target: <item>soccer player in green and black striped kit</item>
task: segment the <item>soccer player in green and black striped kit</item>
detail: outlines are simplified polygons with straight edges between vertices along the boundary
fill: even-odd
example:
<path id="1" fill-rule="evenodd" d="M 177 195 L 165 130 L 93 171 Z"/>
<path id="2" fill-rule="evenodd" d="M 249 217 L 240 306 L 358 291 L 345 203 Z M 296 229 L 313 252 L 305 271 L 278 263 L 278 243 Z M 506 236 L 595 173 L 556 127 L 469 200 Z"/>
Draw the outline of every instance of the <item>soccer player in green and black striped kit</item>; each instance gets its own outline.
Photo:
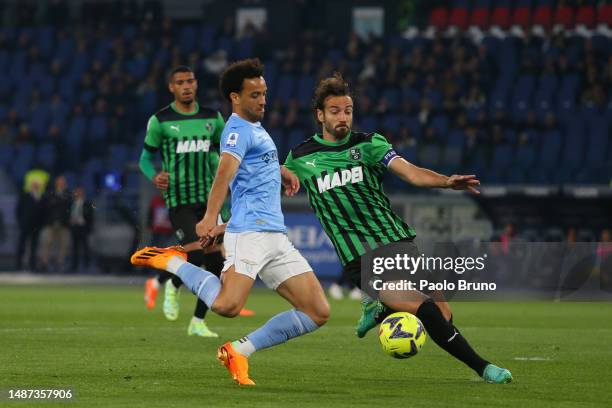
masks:
<path id="1" fill-rule="evenodd" d="M 208 270 L 218 275 L 223 267 L 224 259 L 218 246 L 215 250 L 204 253 L 195 232 L 195 226 L 205 213 L 208 196 L 215 175 L 219 160 L 219 142 L 221 133 L 224 127 L 224 121 L 220 113 L 214 110 L 200 106 L 196 100 L 197 81 L 193 72 L 189 67 L 181 66 L 172 70 L 168 77 L 169 90 L 174 96 L 174 102 L 157 112 L 149 119 L 144 145 L 139 164 L 142 171 L 163 193 L 169 212 L 170 220 L 179 242 L 188 253 L 190 263 L 198 265 L 205 265 Z M 145 297 L 150 308 L 160 283 L 165 283 L 164 315 L 170 320 L 177 320 L 179 309 L 177 299 L 178 289 L 182 283 L 179 278 L 166 273 L 147 281 L 145 288 Z M 204 321 L 208 306 L 198 299 L 194 313 L 187 334 L 205 337 L 219 337 L 216 333 L 210 331 Z M 157 172 L 154 165 L 155 154 L 159 152 L 162 158 L 162 170 Z"/>
<path id="2" fill-rule="evenodd" d="M 315 92 L 313 109 L 322 130 L 291 150 L 284 165 L 296 174 L 307 192 L 311 206 L 333 244 L 347 275 L 355 285 L 361 288 L 361 257 L 370 251 L 398 242 L 403 251 L 415 257 L 420 255 L 414 241 L 415 231 L 392 211 L 390 202 L 383 190 L 382 179 L 384 171 L 389 170 L 406 182 L 419 187 L 449 188 L 477 192 L 475 188 L 480 182 L 473 176 L 454 175 L 449 177 L 413 165 L 397 155 L 390 143 L 381 134 L 355 132 L 351 130 L 353 115 L 353 102 L 348 85 L 339 74 L 320 82 Z M 479 356 L 453 324 L 451 311 L 446 302 L 433 300 L 429 295 L 416 291 L 409 291 L 409 297 L 384 299 L 384 303 L 368 298 L 364 299 L 362 315 L 358 324 L 357 333 L 360 338 L 389 314 L 396 311 L 404 311 L 414 314 L 421 320 L 430 336 L 440 347 L 470 367 L 489 383 L 506 383 L 512 380 L 510 371 L 493 365 Z"/>

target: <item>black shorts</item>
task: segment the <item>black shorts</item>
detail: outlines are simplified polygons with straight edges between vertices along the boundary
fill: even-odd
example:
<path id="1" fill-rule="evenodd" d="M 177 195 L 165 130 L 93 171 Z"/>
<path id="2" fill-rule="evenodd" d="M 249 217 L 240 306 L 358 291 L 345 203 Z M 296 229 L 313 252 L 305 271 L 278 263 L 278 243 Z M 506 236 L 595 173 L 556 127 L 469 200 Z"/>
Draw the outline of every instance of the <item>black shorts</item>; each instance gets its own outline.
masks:
<path id="1" fill-rule="evenodd" d="M 383 256 L 389 250 L 390 246 L 397 248 L 398 244 L 401 248 L 402 252 L 407 254 L 412 257 L 417 257 L 420 255 L 418 247 L 412 238 L 407 238 L 382 246 L 374 250 L 369 253 L 354 259 L 345 265 L 342 272 L 345 274 L 345 278 L 349 279 L 352 284 L 362 289 L 362 258 L 365 256 Z M 402 275 L 395 276 L 391 276 L 387 275 L 387 280 L 402 280 Z"/>
<path id="2" fill-rule="evenodd" d="M 169 218 L 178 240 L 181 245 L 185 245 L 199 240 L 195 230 L 195 226 L 203 217 L 206 211 L 206 204 L 192 204 L 190 205 L 181 205 L 169 209 Z"/>

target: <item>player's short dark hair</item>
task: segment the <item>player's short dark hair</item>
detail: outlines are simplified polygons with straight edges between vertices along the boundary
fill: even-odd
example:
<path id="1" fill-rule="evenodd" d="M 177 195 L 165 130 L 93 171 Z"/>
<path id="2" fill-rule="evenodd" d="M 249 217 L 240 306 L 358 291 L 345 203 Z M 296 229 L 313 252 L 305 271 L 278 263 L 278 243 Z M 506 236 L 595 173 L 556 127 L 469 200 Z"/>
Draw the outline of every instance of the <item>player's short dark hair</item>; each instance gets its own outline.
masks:
<path id="1" fill-rule="evenodd" d="M 258 78 L 263 76 L 264 72 L 264 66 L 258 58 L 254 58 L 252 59 L 247 59 L 235 62 L 230 65 L 225 69 L 220 78 L 219 87 L 221 93 L 227 100 L 231 101 L 230 96 L 232 92 L 240 93 L 243 87 L 243 81 L 246 79 Z"/>
<path id="2" fill-rule="evenodd" d="M 316 109 L 324 110 L 324 102 L 327 97 L 332 96 L 347 96 L 352 97 L 349 85 L 344 79 L 340 73 L 335 72 L 332 77 L 322 79 L 317 86 L 314 93 L 313 104 L 313 110 L 316 118 Z"/>
<path id="3" fill-rule="evenodd" d="M 170 83 L 172 82 L 173 78 L 176 73 L 191 73 L 195 72 L 188 66 L 182 65 L 181 66 L 177 66 L 173 68 L 168 72 L 167 77 L 167 82 Z"/>

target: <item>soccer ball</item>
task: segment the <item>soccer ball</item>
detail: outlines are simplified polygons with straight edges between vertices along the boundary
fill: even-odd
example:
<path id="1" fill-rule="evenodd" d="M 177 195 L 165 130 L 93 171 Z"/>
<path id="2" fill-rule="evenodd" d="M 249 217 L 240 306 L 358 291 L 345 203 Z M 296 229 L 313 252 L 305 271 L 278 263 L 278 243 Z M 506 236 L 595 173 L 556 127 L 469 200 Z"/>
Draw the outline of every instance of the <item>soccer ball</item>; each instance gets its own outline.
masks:
<path id="1" fill-rule="evenodd" d="M 388 315 L 380 325 L 379 332 L 379 338 L 383 351 L 390 356 L 395 358 L 402 359 L 409 358 L 417 354 L 424 344 L 426 339 L 426 333 L 420 320 L 415 316 L 406 312 L 399 312 Z"/>

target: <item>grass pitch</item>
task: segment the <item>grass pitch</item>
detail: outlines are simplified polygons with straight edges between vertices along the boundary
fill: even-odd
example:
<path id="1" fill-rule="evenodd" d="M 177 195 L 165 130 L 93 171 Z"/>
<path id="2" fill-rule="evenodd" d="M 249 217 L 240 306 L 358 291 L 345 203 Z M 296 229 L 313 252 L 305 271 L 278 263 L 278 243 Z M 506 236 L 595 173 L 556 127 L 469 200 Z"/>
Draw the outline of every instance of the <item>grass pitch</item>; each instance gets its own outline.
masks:
<path id="1" fill-rule="evenodd" d="M 429 338 L 419 356 L 408 360 L 394 360 L 382 354 L 374 331 L 362 340 L 354 336 L 354 324 L 359 314 L 358 302 L 346 300 L 332 303 L 332 317 L 327 325 L 318 331 L 275 348 L 256 353 L 251 359 L 251 376 L 258 384 L 254 388 L 239 388 L 215 358 L 216 347 L 225 341 L 238 338 L 259 326 L 275 313 L 288 309 L 286 302 L 268 290 L 254 290 L 247 306 L 257 311 L 256 317 L 227 319 L 209 314 L 209 327 L 222 334 L 220 339 L 188 338 L 186 330 L 195 300 L 183 288 L 181 298 L 181 315 L 176 323 L 166 321 L 161 312 L 161 300 L 154 311 L 147 311 L 143 305 L 141 288 L 133 286 L 2 286 L 0 290 L 0 406 L 166 407 L 353 407 L 357 406 L 498 407 L 593 407 L 610 406 L 612 354 L 612 304 L 590 303 L 452 303 L 456 324 L 481 355 L 512 371 L 516 382 L 508 385 L 486 385 L 472 371 L 443 352 Z M 76 397 L 70 402 L 8 401 L 7 390 L 13 388 L 73 388 Z"/>

